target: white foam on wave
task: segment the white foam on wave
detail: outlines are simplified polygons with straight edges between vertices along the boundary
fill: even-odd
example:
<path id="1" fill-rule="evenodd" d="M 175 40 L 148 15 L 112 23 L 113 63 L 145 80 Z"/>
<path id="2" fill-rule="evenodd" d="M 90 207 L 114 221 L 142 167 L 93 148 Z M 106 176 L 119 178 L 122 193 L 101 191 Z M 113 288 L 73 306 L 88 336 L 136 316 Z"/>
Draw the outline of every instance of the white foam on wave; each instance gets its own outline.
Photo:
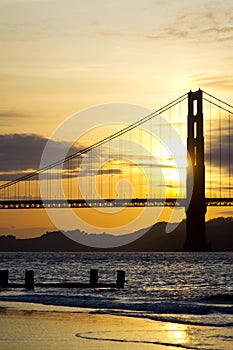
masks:
<path id="1" fill-rule="evenodd" d="M 148 318 L 157 321 L 181 323 L 196 325 L 211 326 L 217 326 L 221 327 L 226 326 L 233 326 L 233 306 L 229 305 L 191 302 L 166 301 L 148 302 L 141 303 L 131 302 L 126 303 L 125 300 L 121 301 L 120 299 L 110 298 L 103 299 L 103 298 L 91 296 L 85 297 L 81 296 L 77 297 L 70 297 L 62 295 L 56 295 L 26 294 L 28 295 L 8 296 L 1 296 L 0 300 L 5 301 L 16 301 L 68 307 L 83 308 L 84 312 L 98 313 L 111 314 L 125 316 L 131 316 L 141 318 Z"/>

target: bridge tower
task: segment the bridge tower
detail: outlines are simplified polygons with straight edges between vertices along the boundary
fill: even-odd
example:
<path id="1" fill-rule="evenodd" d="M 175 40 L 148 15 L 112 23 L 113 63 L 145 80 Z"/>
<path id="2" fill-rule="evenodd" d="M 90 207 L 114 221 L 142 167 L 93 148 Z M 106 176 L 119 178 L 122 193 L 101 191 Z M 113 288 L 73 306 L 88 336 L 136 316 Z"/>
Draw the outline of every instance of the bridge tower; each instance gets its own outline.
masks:
<path id="1" fill-rule="evenodd" d="M 188 135 L 187 139 L 188 163 L 186 182 L 187 198 L 190 199 L 190 203 L 188 207 L 186 207 L 186 239 L 184 249 L 186 251 L 204 251 L 208 250 L 205 233 L 205 216 L 206 212 L 205 193 L 205 176 L 204 153 L 203 117 L 203 107 L 202 92 L 200 89 L 195 92 L 190 91 L 188 94 Z"/>

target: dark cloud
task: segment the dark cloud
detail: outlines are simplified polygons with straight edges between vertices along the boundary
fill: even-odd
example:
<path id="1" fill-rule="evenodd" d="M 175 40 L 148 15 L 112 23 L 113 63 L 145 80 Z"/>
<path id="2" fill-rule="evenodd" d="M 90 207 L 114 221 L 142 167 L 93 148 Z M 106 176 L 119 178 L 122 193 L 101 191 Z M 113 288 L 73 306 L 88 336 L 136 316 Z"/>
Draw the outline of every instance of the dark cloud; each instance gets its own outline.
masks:
<path id="1" fill-rule="evenodd" d="M 150 163 L 142 162 L 138 162 L 136 163 L 129 163 L 129 165 L 127 166 L 133 167 L 152 168 L 152 169 L 155 168 L 164 169 L 162 168 L 171 169 L 178 169 L 182 168 L 175 165 L 171 165 L 163 163 Z M 185 169 L 185 167 L 181 167 L 184 169 Z"/>
<path id="2" fill-rule="evenodd" d="M 0 171 L 2 174 L 2 179 L 8 177 L 8 179 L 12 179 L 12 173 L 14 173 L 14 179 L 18 175 L 22 175 L 28 172 L 39 169 L 40 165 L 41 157 L 45 146 L 48 140 L 47 138 L 38 135 L 32 134 L 10 134 L 6 135 L 0 135 Z M 67 144 L 64 142 L 59 142 L 51 141 L 51 153 L 55 157 L 58 152 L 61 148 L 67 147 Z M 77 152 L 82 146 L 73 145 L 67 154 L 71 154 Z M 74 160 L 68 165 L 72 168 L 76 167 L 78 162 Z M 55 158 L 51 160 L 54 161 L 59 160 Z M 64 168 L 68 167 L 64 163 Z"/>
<path id="3" fill-rule="evenodd" d="M 169 184 L 167 180 L 165 183 L 152 185 L 152 187 L 157 188 L 176 188 L 174 189 L 180 188 L 179 184 L 170 183 Z"/>
<path id="4" fill-rule="evenodd" d="M 11 181 L 35 170 L 39 169 L 42 154 L 48 139 L 39 135 L 19 134 L 11 134 L 7 135 L 0 135 L 0 181 Z M 220 138 L 217 129 L 212 135 L 211 149 L 208 137 L 206 137 L 205 156 L 206 165 L 209 165 L 211 158 L 211 163 L 214 168 L 220 167 L 220 155 L 221 159 L 222 174 L 229 174 L 229 165 L 233 163 L 233 133 L 229 132 L 223 123 L 221 138 L 221 150 L 219 144 Z M 118 175 L 122 173 L 121 166 L 133 167 L 160 168 L 176 168 L 175 164 L 166 164 L 164 161 L 160 163 L 153 162 L 153 156 L 145 156 L 141 155 L 135 163 L 130 161 L 130 154 L 126 159 L 122 158 L 120 163 L 116 165 L 112 164 L 112 168 L 104 169 L 99 170 L 98 175 L 110 174 L 111 175 Z M 73 159 L 72 162 L 63 164 L 63 177 L 91 176 L 96 174 L 96 164 L 99 164 L 98 159 L 101 158 L 97 148 L 93 153 L 91 162 L 82 163 L 81 171 L 78 173 L 83 157 L 77 159 Z M 64 142 L 60 142 L 50 141 L 52 145 L 52 162 L 59 160 L 56 155 L 60 150 L 68 145 Z M 73 145 L 67 154 L 72 154 L 83 148 L 81 145 Z M 56 179 L 57 174 L 53 172 L 49 176 Z M 232 165 L 231 170 L 233 171 Z"/>
<path id="5" fill-rule="evenodd" d="M 117 175 L 122 174 L 122 171 L 119 169 L 103 169 L 98 171 L 98 175 Z"/>
<path id="6" fill-rule="evenodd" d="M 44 148 L 49 139 L 35 134 L 10 134 L 6 135 L 0 135 L 0 181 L 11 181 L 28 174 L 40 168 L 40 163 Z M 98 149 L 94 149 L 91 154 L 90 158 L 87 162 L 81 163 L 85 159 L 86 153 L 77 158 L 75 158 L 68 162 L 64 162 L 62 166 L 63 171 L 62 174 L 62 178 L 69 178 L 81 176 L 105 175 L 118 175 L 123 172 L 118 168 L 114 167 L 107 169 L 97 170 L 96 166 L 98 166 L 101 159 Z M 59 157 L 60 152 L 67 148 L 67 142 L 56 142 L 50 140 L 49 157 L 48 165 L 61 159 Z M 84 146 L 77 144 L 73 144 L 67 154 L 68 156 L 86 148 Z M 45 172 L 42 178 L 57 179 L 59 175 L 57 171 L 53 170 L 52 172 Z M 34 175 L 31 180 L 38 180 L 38 176 Z"/>
<path id="7" fill-rule="evenodd" d="M 222 173 L 224 173 L 232 176 L 233 168 L 232 163 L 233 165 L 233 134 L 226 133 L 221 135 L 221 139 L 219 133 L 214 134 L 216 135 L 212 135 L 211 147 L 210 149 L 210 144 L 207 143 L 207 144 L 205 148 L 205 161 L 207 165 L 210 165 L 214 167 L 220 167 L 221 165 Z M 230 170 L 231 167 L 231 174 L 229 174 Z"/>
<path id="8" fill-rule="evenodd" d="M 100 175 L 118 175 L 122 174 L 122 171 L 120 169 L 116 168 L 102 169 L 98 170 L 94 169 L 94 163 L 93 165 L 93 169 L 89 168 L 82 169 L 79 173 L 77 171 L 74 176 L 79 177 L 91 176 Z"/>
<path id="9" fill-rule="evenodd" d="M 14 180 L 19 178 L 23 176 L 24 175 L 30 174 L 29 173 L 29 172 L 24 173 L 20 172 L 3 172 L 5 173 L 0 173 L 0 181 L 5 181 L 7 182 L 14 181 Z M 35 176 L 31 179 L 33 180 L 37 180 L 38 178 L 38 176 Z"/>
<path id="10" fill-rule="evenodd" d="M 11 134 L 9 135 L 0 135 L 0 171 L 24 171 L 30 169 L 38 169 L 42 153 L 48 139 L 36 135 L 18 134 Z"/>

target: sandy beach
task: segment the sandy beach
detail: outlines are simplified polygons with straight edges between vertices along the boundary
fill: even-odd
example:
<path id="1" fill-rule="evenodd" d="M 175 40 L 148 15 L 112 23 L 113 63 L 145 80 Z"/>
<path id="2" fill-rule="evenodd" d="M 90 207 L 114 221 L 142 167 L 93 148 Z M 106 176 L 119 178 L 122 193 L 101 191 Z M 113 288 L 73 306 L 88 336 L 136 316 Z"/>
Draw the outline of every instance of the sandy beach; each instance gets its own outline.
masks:
<path id="1" fill-rule="evenodd" d="M 128 350 L 139 349 L 147 350 L 151 349 L 162 350 L 166 349 L 170 350 L 175 348 L 190 349 L 230 349 L 224 347 L 221 338 L 227 338 L 226 328 L 221 336 L 222 328 L 210 327 L 204 327 L 166 322 L 154 321 L 147 319 L 109 315 L 107 314 L 93 314 L 90 309 L 85 312 L 76 308 L 52 306 L 48 306 L 37 304 L 10 302 L 0 302 L 0 327 L 1 331 L 0 340 L 0 348 L 3 350 L 47 350 L 102 349 L 124 349 Z M 229 337 L 231 332 L 229 328 Z"/>
<path id="2" fill-rule="evenodd" d="M 10 303 L 0 302 L 1 315 L 0 322 L 1 335 L 0 340 L 0 348 L 3 350 L 14 350 L 18 349 L 29 350 L 40 350 L 89 349 L 143 349 L 149 349 L 154 348 L 164 350 L 164 347 L 157 344 L 152 344 L 152 338 L 156 338 L 155 333 L 165 332 L 163 323 L 158 322 L 154 322 L 150 320 L 108 315 L 98 315 L 85 312 L 79 312 L 74 308 L 49 306 L 21 303 Z M 160 338 L 165 338 L 160 334 Z M 148 340 L 148 344 L 144 343 Z"/>
<path id="3" fill-rule="evenodd" d="M 86 312 L 79 312 L 74 308 L 38 305 L 34 304 L 18 303 L 8 303 L 0 302 L 1 314 L 0 323 L 1 335 L 0 344 L 2 350 L 14 350 L 18 349 L 29 350 L 41 350 L 88 349 L 125 349 L 129 350 L 134 349 L 174 349 L 174 347 L 167 345 L 172 342 L 185 344 L 188 340 L 186 335 L 186 331 L 187 326 L 161 322 L 153 321 L 145 319 L 107 315 L 97 315 Z"/>

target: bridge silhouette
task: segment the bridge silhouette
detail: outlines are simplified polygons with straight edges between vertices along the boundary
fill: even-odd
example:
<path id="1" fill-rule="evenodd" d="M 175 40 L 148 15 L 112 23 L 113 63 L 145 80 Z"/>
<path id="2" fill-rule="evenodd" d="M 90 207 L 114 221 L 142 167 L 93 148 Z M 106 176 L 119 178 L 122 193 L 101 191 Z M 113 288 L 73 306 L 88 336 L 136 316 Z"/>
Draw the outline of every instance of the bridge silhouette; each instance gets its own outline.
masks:
<path id="1" fill-rule="evenodd" d="M 185 94 L 161 108 L 145 116 L 133 123 L 123 127 L 91 144 L 81 148 L 61 159 L 53 159 L 49 162 L 42 162 L 40 168 L 31 172 L 27 172 L 13 180 L 2 182 L 0 186 L 0 209 L 76 208 L 141 207 L 154 207 L 158 206 L 177 207 L 186 207 L 187 234 L 185 246 L 185 250 L 207 250 L 207 244 L 205 238 L 205 216 L 207 206 L 233 206 L 232 189 L 232 122 L 233 106 L 201 90 Z M 132 189 L 123 182 L 124 178 L 136 188 Z M 185 152 L 181 151 L 178 139 L 185 145 Z"/>

